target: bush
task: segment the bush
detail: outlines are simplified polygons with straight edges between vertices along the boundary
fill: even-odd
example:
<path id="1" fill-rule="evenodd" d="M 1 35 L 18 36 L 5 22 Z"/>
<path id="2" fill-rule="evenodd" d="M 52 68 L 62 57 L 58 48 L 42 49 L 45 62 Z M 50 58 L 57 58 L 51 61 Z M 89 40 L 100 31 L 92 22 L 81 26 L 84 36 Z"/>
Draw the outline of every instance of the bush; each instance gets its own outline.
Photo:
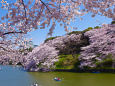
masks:
<path id="1" fill-rule="evenodd" d="M 105 68 L 108 67 L 112 67 L 113 59 L 113 58 L 112 54 L 108 54 L 104 60 L 103 58 L 103 60 L 98 62 L 98 60 L 96 63 L 97 67 L 101 67 Z"/>
<path id="2" fill-rule="evenodd" d="M 60 55 L 59 57 L 59 61 L 55 63 L 55 69 L 77 69 L 79 64 L 79 62 L 78 58 L 80 54 L 76 54 L 74 58 L 72 55 Z"/>
<path id="3" fill-rule="evenodd" d="M 112 60 L 113 56 L 112 54 L 109 54 L 105 57 L 107 58 L 111 58 Z"/>
<path id="4" fill-rule="evenodd" d="M 51 37 L 46 39 L 44 42 L 46 42 L 50 40 L 52 40 L 60 36 L 55 36 L 57 37 Z"/>
<path id="5" fill-rule="evenodd" d="M 112 21 L 111 24 L 115 24 L 115 21 Z"/>
<path id="6" fill-rule="evenodd" d="M 84 33 L 93 29 L 92 27 L 89 27 L 83 31 Z"/>
<path id="7" fill-rule="evenodd" d="M 68 35 L 75 34 L 82 34 L 82 31 L 73 31 L 69 33 L 68 34 Z"/>
<path id="8" fill-rule="evenodd" d="M 96 29 L 102 28 L 98 26 L 97 26 L 93 28 Z"/>
<path id="9" fill-rule="evenodd" d="M 88 28 L 82 31 L 73 31 L 69 33 L 68 34 L 68 35 L 75 34 L 80 34 L 84 33 L 93 29 L 92 27 L 88 27 Z M 98 29 L 102 27 L 97 26 L 95 27 L 94 28 L 94 29 Z"/>
<path id="10" fill-rule="evenodd" d="M 112 65 L 112 59 L 108 58 L 109 59 L 102 60 L 104 61 L 96 62 L 97 67 L 102 67 L 100 66 L 107 67 L 111 67 Z"/>
<path id="11" fill-rule="evenodd" d="M 33 48 L 31 47 L 27 49 L 29 52 L 32 52 Z"/>

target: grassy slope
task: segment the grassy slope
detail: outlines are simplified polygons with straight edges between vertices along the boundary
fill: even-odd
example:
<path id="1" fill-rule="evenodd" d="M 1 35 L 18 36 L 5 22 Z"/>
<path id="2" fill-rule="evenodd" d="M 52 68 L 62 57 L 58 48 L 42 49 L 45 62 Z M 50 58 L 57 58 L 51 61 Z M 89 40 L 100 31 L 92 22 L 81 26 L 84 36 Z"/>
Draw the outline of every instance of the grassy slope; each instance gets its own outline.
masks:
<path id="1" fill-rule="evenodd" d="M 78 58 L 80 54 L 78 54 L 74 55 L 74 58 L 71 54 L 69 55 L 59 55 L 59 61 L 55 63 L 55 69 L 77 69 L 78 68 L 79 62 Z"/>

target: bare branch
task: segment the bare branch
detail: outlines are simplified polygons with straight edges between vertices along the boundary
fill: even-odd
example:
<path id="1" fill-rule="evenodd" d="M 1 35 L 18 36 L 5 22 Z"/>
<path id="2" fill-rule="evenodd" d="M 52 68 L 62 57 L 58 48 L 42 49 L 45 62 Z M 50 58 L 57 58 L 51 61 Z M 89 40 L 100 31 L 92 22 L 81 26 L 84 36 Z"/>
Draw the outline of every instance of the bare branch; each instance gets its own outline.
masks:
<path id="1" fill-rule="evenodd" d="M 60 0 L 59 9 L 59 14 L 60 12 L 61 4 L 61 0 Z"/>
<path id="2" fill-rule="evenodd" d="M 22 4 L 24 8 L 25 14 L 25 19 L 26 17 L 26 8 L 23 0 L 22 0 Z"/>
<path id="3" fill-rule="evenodd" d="M 76 1 L 72 0 L 71 0 L 72 2 L 77 3 Z"/>
<path id="4" fill-rule="evenodd" d="M 41 0 L 40 0 L 43 5 L 45 5 L 50 14 L 52 14 L 50 10 L 46 4 Z"/>
<path id="5" fill-rule="evenodd" d="M 0 50 L 1 48 L 5 51 L 9 51 L 7 49 L 1 46 L 0 45 Z"/>
<path id="6" fill-rule="evenodd" d="M 16 32 L 11 32 L 3 33 L 2 35 L 12 34 L 19 33 L 24 33 L 22 31 L 18 32 L 14 31 Z"/>

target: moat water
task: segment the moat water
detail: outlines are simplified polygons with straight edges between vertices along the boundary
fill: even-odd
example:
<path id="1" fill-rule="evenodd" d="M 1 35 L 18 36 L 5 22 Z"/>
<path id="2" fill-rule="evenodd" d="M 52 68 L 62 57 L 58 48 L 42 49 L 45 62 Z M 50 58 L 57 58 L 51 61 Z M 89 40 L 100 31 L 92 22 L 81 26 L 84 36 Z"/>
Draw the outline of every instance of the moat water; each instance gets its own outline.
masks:
<path id="1" fill-rule="evenodd" d="M 30 86 L 34 83 L 38 83 L 39 85 L 40 86 L 115 86 L 115 74 L 111 73 L 96 73 L 98 74 L 94 73 L 79 73 L 63 72 L 49 72 L 45 73 L 41 72 L 28 72 L 24 71 L 21 67 L 5 66 L 0 66 L 0 86 Z M 56 77 L 58 77 L 62 80 L 60 81 L 56 81 L 52 80 Z"/>

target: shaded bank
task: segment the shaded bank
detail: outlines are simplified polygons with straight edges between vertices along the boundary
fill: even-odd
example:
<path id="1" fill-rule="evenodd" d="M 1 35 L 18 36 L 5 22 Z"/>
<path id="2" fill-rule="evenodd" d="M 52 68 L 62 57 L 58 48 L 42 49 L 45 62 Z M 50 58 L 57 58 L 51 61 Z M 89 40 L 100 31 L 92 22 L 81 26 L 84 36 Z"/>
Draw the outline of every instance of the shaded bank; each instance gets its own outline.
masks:
<path id="1" fill-rule="evenodd" d="M 83 73 L 115 73 L 115 69 L 77 69 L 79 70 L 71 69 L 54 69 L 50 71 L 57 72 L 70 72 Z"/>

